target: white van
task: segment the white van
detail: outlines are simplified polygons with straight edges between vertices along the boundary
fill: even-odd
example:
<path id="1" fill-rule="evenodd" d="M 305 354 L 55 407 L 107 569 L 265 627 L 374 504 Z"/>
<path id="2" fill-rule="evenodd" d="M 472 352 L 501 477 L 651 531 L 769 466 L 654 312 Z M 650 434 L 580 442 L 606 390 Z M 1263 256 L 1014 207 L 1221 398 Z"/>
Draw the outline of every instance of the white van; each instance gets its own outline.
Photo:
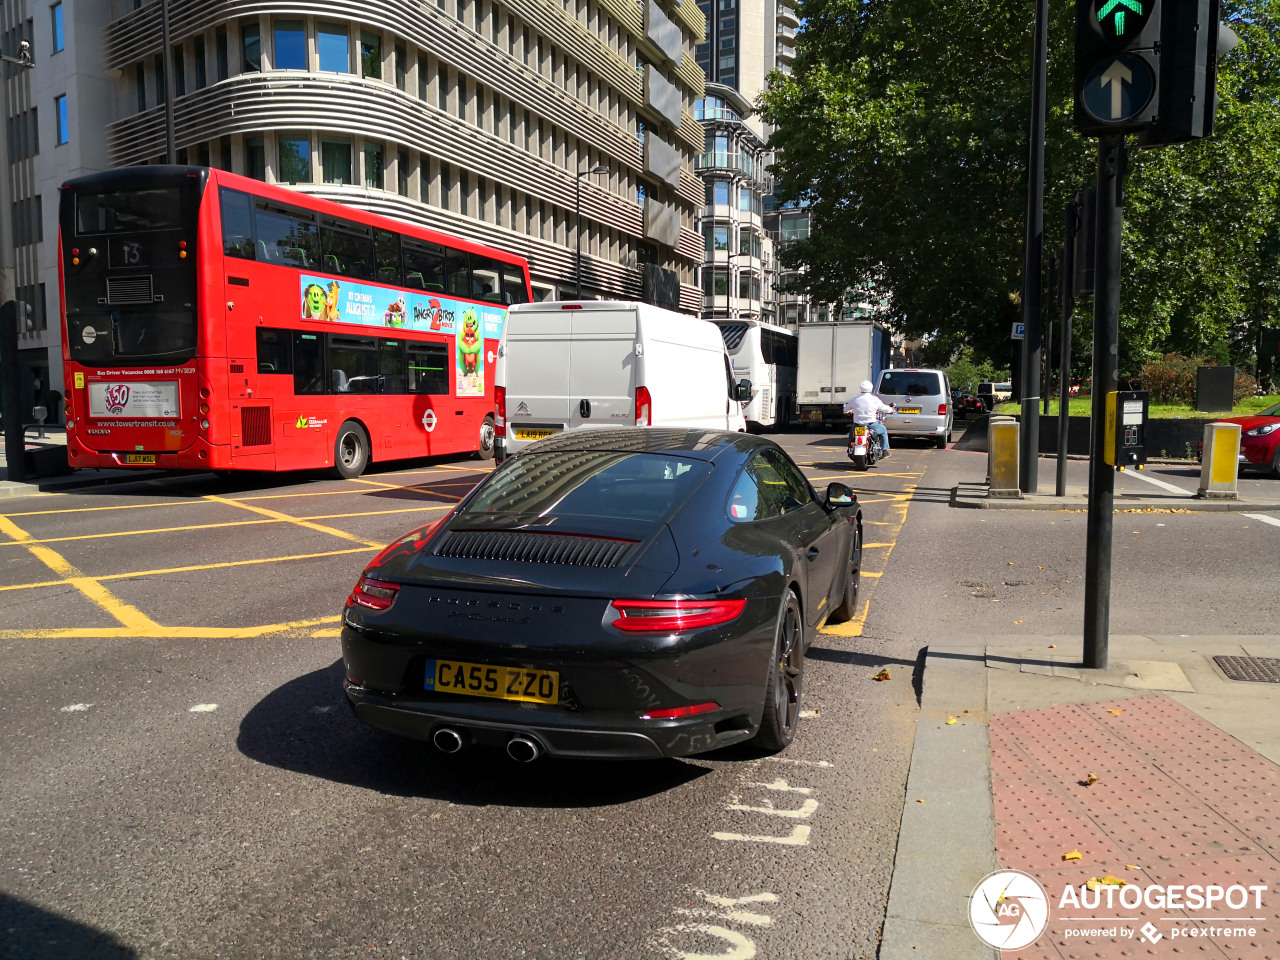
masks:
<path id="1" fill-rule="evenodd" d="M 538 439 L 568 430 L 625 425 L 681 427 L 739 431 L 747 429 L 740 400 L 750 400 L 750 381 L 734 382 L 720 329 L 708 321 L 674 313 L 644 302 L 586 301 L 516 303 L 509 309 L 495 368 L 497 459 L 511 456 Z"/>

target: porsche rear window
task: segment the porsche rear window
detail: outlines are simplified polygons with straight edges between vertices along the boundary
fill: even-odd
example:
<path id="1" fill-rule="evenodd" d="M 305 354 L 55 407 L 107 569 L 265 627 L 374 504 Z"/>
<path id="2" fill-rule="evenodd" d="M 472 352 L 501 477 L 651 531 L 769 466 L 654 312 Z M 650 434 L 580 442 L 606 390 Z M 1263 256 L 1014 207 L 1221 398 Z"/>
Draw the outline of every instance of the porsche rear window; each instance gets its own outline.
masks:
<path id="1" fill-rule="evenodd" d="M 897 396 L 931 396 L 943 394 L 940 376 L 937 372 L 909 371 L 884 371 L 881 379 L 879 393 Z"/>
<path id="2" fill-rule="evenodd" d="M 663 522 L 705 478 L 711 469 L 706 462 L 658 454 L 602 451 L 567 451 L 539 456 L 526 454 L 505 464 L 459 514 L 463 518 L 500 515 L 549 518 L 573 516 Z"/>

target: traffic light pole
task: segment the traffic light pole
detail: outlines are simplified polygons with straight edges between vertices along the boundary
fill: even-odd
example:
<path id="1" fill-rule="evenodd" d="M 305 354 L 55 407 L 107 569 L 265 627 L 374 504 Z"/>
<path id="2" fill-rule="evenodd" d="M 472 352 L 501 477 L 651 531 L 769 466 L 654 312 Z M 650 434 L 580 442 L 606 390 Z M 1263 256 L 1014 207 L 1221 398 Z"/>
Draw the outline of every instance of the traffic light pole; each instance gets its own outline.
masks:
<path id="1" fill-rule="evenodd" d="M 1038 493 L 1039 415 L 1039 388 L 1041 380 L 1041 341 L 1044 165 L 1046 106 L 1048 0 L 1037 0 L 1032 63 L 1032 117 L 1030 137 L 1022 294 L 1022 319 L 1024 327 L 1021 355 L 1020 385 L 1021 389 L 1020 483 L 1023 493 Z"/>
<path id="2" fill-rule="evenodd" d="M 1106 394 L 1116 388 L 1118 380 L 1118 343 L 1123 185 L 1127 156 L 1124 133 L 1103 134 L 1099 140 L 1097 180 L 1096 247 L 1094 290 L 1094 321 L 1091 464 L 1087 524 L 1083 666 L 1092 669 L 1104 669 L 1108 666 L 1109 622 L 1113 546 L 1114 470 L 1105 463 L 1106 431 L 1100 428 L 1106 417 Z"/>

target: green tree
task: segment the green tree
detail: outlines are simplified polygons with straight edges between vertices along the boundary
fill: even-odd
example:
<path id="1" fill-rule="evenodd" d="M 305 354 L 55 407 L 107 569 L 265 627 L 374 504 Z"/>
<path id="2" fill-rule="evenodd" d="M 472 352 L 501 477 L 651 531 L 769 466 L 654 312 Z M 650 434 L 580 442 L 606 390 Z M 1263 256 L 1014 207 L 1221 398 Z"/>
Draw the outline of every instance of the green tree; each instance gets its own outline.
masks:
<path id="1" fill-rule="evenodd" d="M 762 117 L 777 128 L 771 141 L 782 157 L 775 168 L 780 198 L 808 200 L 813 216 L 810 236 L 782 252 L 783 263 L 804 268 L 805 288 L 819 300 L 833 299 L 855 278 L 868 278 L 890 294 L 890 320 L 905 336 L 930 338 L 929 362 L 943 363 L 965 346 L 1003 366 L 1015 356 L 1009 325 L 1020 319 L 1030 97 L 1032 0 L 961 4 L 927 0 L 799 0 L 804 26 L 792 75 L 773 74 L 761 102 Z M 1132 154 L 1126 193 L 1122 305 L 1122 365 L 1129 373 L 1163 352 L 1207 353 L 1237 330 L 1237 348 L 1249 342 L 1248 331 L 1276 314 L 1275 273 L 1280 257 L 1271 256 L 1280 192 L 1280 46 L 1273 0 L 1244 4 L 1224 0 L 1223 10 L 1243 42 L 1220 62 L 1218 121 L 1211 140 Z M 1074 3 L 1051 3 L 1045 210 L 1047 251 L 1062 241 L 1062 207 L 1096 177 L 1096 141 L 1079 136 L 1072 127 Z M 1079 304 L 1076 318 L 1087 346 L 1090 305 Z"/>

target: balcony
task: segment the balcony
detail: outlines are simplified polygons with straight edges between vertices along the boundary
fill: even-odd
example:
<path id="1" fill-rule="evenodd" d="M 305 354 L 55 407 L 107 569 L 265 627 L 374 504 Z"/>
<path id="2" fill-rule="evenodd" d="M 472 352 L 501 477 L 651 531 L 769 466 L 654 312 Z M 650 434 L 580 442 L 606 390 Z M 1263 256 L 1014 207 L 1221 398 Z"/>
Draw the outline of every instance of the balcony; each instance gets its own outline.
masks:
<path id="1" fill-rule="evenodd" d="M 777 17 L 780 23 L 787 23 L 794 27 L 799 27 L 799 18 L 795 8 L 787 4 L 779 4 L 777 8 Z"/>

